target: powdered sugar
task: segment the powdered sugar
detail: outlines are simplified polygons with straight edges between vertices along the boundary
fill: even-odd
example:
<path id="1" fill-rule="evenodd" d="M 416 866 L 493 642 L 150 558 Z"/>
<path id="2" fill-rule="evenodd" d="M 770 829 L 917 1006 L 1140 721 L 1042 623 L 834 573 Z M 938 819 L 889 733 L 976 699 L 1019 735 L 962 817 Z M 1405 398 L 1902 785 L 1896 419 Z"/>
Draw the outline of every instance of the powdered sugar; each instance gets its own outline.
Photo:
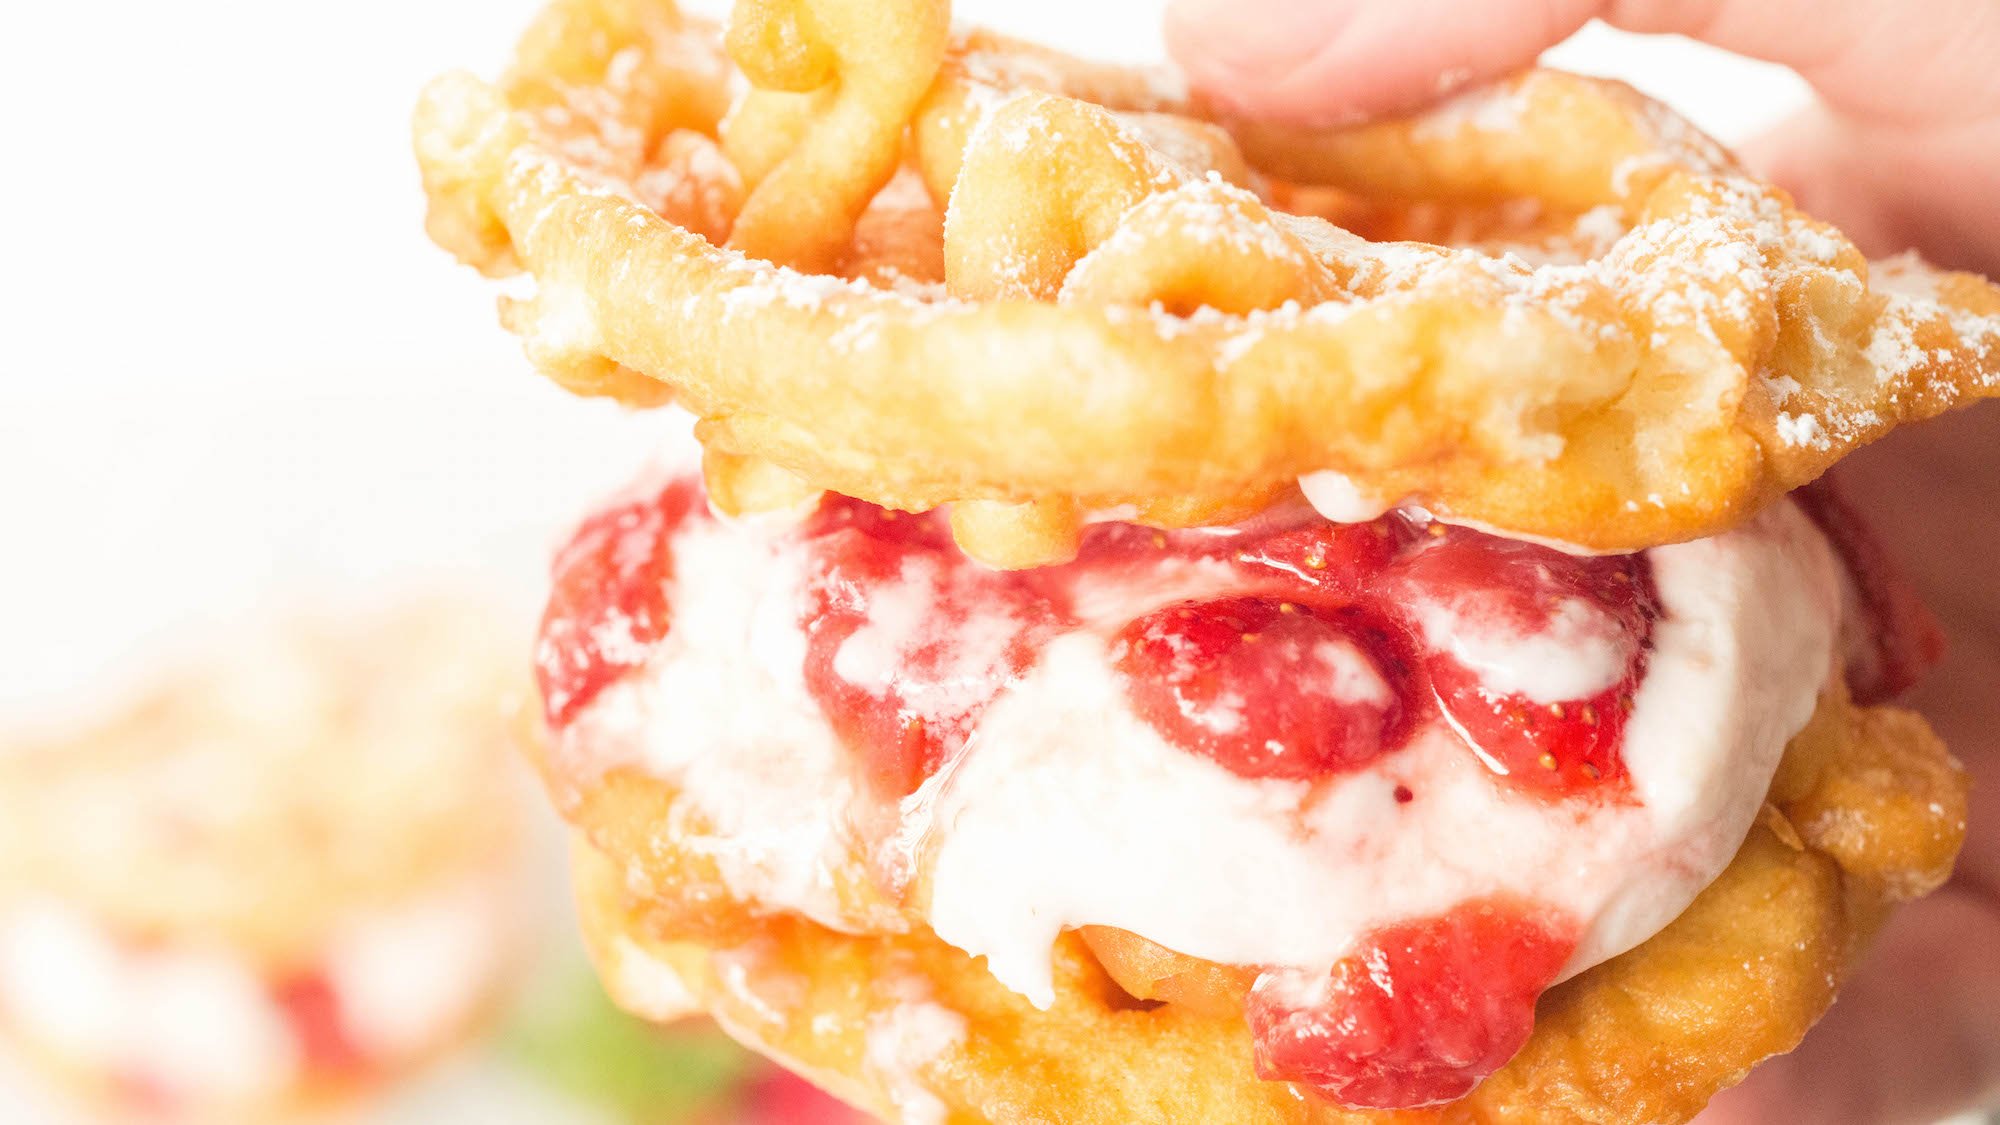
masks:
<path id="1" fill-rule="evenodd" d="M 871 1018 L 864 1036 L 863 1069 L 884 1089 L 904 1125 L 944 1125 L 948 1116 L 947 1107 L 923 1078 L 922 1068 L 958 1049 L 965 1042 L 966 1024 L 964 1017 L 925 998 L 922 984 L 912 977 L 889 981 L 886 988 L 897 1000 L 887 1012 Z"/>
<path id="2" fill-rule="evenodd" d="M 1777 416 L 1775 426 L 1779 439 L 1789 445 L 1823 449 L 1830 448 L 1831 442 L 1823 430 L 1818 418 L 1810 414 L 1793 414 L 1780 412 Z"/>

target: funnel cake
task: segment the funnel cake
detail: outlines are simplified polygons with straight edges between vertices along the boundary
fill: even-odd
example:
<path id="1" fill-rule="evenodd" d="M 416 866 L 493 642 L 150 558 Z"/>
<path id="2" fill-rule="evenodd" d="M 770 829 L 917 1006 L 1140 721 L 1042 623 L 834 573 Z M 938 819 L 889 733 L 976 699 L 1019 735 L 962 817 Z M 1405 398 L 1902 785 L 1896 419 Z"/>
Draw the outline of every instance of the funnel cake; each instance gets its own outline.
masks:
<path id="1" fill-rule="evenodd" d="M 464 1041 L 499 999 L 514 967 L 526 803 L 508 759 L 515 740 L 505 701 L 526 686 L 477 653 L 500 651 L 483 609 L 428 604 L 341 622 L 292 616 L 233 638 L 84 730 L 0 753 L 0 1028 L 112 1120 L 202 1121 L 273 1120 L 365 1094 Z"/>
<path id="2" fill-rule="evenodd" d="M 980 33 L 953 34 L 938 0 L 742 3 L 726 46 L 751 88 L 731 107 L 731 64 L 715 31 L 660 0 L 560 0 L 533 27 L 500 85 L 452 75 L 428 88 L 417 113 L 417 143 L 436 240 L 485 272 L 530 274 L 533 294 L 507 302 L 505 317 L 540 368 L 576 390 L 686 406 L 719 468 L 787 481 L 752 492 L 779 503 L 817 487 L 912 511 L 952 502 L 961 543 L 1005 567 L 1065 559 L 1089 514 L 1113 509 L 1162 528 L 1227 521 L 1314 473 L 1332 472 L 1372 505 L 1412 502 L 1448 517 L 1599 550 L 1630 550 L 1719 532 L 1892 427 L 2000 389 L 2000 290 L 1905 258 L 1874 264 L 1665 109 L 1614 83 L 1537 70 L 1410 120 L 1333 133 L 1218 121 L 1165 75 L 1091 65 Z"/>
<path id="3" fill-rule="evenodd" d="M 558 0 L 530 30 L 498 85 L 450 75 L 425 91 L 416 131 L 434 238 L 489 275 L 528 274 L 501 310 L 539 368 L 574 391 L 693 411 L 702 465 L 650 475 L 584 522 L 559 554 L 535 659 L 548 731 L 537 765 L 577 837 L 578 891 L 599 966 L 619 1003 L 656 1020 L 698 1010 L 857 1105 L 907 1121 L 1684 1120 L 1763 1057 L 1791 1048 L 1823 1011 L 1889 907 L 1945 880 L 1963 833 L 1964 777 L 1919 718 L 1886 705 L 1937 653 L 1927 620 L 1830 492 L 1789 493 L 1888 428 L 2000 390 L 2000 289 L 1905 258 L 1874 264 L 1667 111 L 1617 84 L 1535 70 L 1412 119 L 1345 131 L 1295 131 L 1220 117 L 1167 74 L 1095 65 L 949 24 L 946 4 L 916 0 L 741 0 L 726 34 L 655 0 Z"/>

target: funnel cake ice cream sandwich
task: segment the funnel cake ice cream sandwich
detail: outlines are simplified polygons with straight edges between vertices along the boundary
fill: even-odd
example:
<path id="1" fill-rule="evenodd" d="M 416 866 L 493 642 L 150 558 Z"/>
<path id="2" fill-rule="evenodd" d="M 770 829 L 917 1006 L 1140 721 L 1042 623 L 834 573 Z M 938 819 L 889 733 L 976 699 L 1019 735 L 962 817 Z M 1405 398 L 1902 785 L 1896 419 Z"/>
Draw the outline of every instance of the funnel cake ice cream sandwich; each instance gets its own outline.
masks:
<path id="1" fill-rule="evenodd" d="M 425 92 L 416 127 L 435 238 L 486 273 L 529 275 L 501 307 L 538 367 L 573 390 L 693 412 L 702 463 L 654 472 L 585 520 L 559 555 L 535 659 L 549 729 L 537 763 L 575 835 L 584 924 L 613 997 L 653 1019 L 705 1010 L 736 1036 L 862 1107 L 901 1121 L 1681 1121 L 1817 1020 L 1890 908 L 1943 882 L 1963 834 L 1964 777 L 1919 717 L 1888 705 L 1936 653 L 1932 626 L 1819 475 L 1889 428 L 2000 390 L 2000 291 L 1908 258 L 1872 263 L 1665 109 L 1616 84 L 1537 70 L 1414 119 L 1343 131 L 1282 130 L 1219 116 L 1163 73 L 1100 66 L 962 28 L 941 3 L 744 0 L 722 32 L 654 0 L 562 0 L 533 25 L 499 84 L 451 75 Z"/>

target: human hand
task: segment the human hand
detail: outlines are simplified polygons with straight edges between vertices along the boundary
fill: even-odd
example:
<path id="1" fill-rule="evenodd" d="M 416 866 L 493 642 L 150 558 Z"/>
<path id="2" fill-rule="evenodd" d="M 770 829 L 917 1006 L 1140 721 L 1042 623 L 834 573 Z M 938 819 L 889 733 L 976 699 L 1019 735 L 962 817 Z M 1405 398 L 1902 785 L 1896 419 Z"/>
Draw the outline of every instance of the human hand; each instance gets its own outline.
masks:
<path id="1" fill-rule="evenodd" d="M 1840 225 L 1870 254 L 1915 247 L 1940 264 L 2000 275 L 2000 2 L 1988 0 L 1689 0 L 1175 0 L 1168 11 L 1167 42 L 1195 85 L 1219 102 L 1246 114 L 1310 123 L 1366 118 L 1402 111 L 1523 67 L 1595 16 L 1633 31 L 1682 33 L 1744 55 L 1792 66 L 1814 86 L 1822 103 L 1751 150 L 1759 169 L 1795 191 L 1806 211 Z"/>
<path id="2" fill-rule="evenodd" d="M 1748 159 L 1796 194 L 1805 210 L 1841 225 L 1871 255 L 1915 247 L 1937 263 L 2000 273 L 2000 0 L 1403 0 L 1173 0 L 1168 15 L 1168 43 L 1198 89 L 1237 113 L 1303 122 L 1358 120 L 1398 112 L 1519 68 L 1596 16 L 1633 31 L 1683 33 L 1741 54 L 1790 65 L 1814 85 L 1821 103 L 1749 149 Z M 2000 560 L 2000 406 L 1989 405 L 1903 433 L 1852 458 L 1839 474 L 1847 492 L 1896 552 L 1950 634 L 1950 656 L 1911 697 L 1974 775 L 1970 831 L 1953 883 L 1898 913 L 1836 1007 L 1796 1052 L 1758 1068 L 1744 1084 L 1716 1098 L 1703 1122 L 1873 1123 L 1926 1120 L 2000 1096 Z"/>

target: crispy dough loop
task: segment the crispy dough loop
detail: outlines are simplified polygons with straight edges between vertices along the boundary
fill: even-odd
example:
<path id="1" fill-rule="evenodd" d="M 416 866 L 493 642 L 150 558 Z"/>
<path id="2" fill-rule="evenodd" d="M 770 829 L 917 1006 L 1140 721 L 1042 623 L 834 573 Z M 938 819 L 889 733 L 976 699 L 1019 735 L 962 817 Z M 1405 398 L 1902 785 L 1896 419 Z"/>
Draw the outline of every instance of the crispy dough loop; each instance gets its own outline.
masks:
<path id="1" fill-rule="evenodd" d="M 733 124 L 733 131 L 780 130 L 789 150 L 751 177 L 755 185 L 738 218 L 729 246 L 748 255 L 815 272 L 829 272 L 846 246 L 862 210 L 894 173 L 901 157 L 904 123 L 929 87 L 945 51 L 949 8 L 920 0 L 739 0 L 728 37 L 732 55 L 754 81 L 784 98 L 777 107 L 761 108 L 754 94 Z M 795 96 L 803 92 L 811 97 L 802 121 Z"/>
<path id="2" fill-rule="evenodd" d="M 1135 305 L 1158 305 L 1175 314 L 1190 315 L 1203 308 L 1234 315 L 1272 309 L 1289 302 L 1313 304 L 1347 295 L 1299 237 L 1273 222 L 1271 213 L 1251 194 L 1217 179 L 1193 181 L 1148 197 L 1128 211 L 1115 231 L 1070 267 L 1058 295 L 1058 300 Z"/>
<path id="3" fill-rule="evenodd" d="M 647 166 L 633 181 L 634 192 L 643 203 L 669 221 L 698 234 L 714 245 L 725 243 L 745 197 L 745 186 L 713 138 L 691 129 L 675 129 L 662 138 Z"/>
<path id="4" fill-rule="evenodd" d="M 1278 226 L 1255 195 L 1212 172 L 1208 178 L 1173 161 L 1109 112 L 1071 99 L 1032 94 L 1016 97 L 990 115 L 955 164 L 944 235 L 947 286 L 953 295 L 979 299 L 1021 298 L 1146 306 L 1156 303 L 1181 316 L 1203 308 L 1242 314 L 1294 301 L 1318 301 L 1338 294 L 1327 271 L 1293 235 Z M 1049 189 L 1024 199 L 1016 186 L 1022 176 Z M 943 172 L 929 172 L 935 195 Z"/>
<path id="5" fill-rule="evenodd" d="M 732 517 L 764 512 L 802 510 L 817 500 L 822 492 L 782 467 L 761 458 L 731 454 L 715 448 L 705 448 L 701 465 L 705 492 L 712 506 L 725 515 Z"/>
<path id="6" fill-rule="evenodd" d="M 529 361 L 556 384 L 578 396 L 612 398 L 632 406 L 653 407 L 672 402 L 673 388 L 605 357 L 588 312 L 578 304 L 581 299 L 574 289 L 556 288 L 522 299 L 502 296 L 498 303 L 500 324 L 522 338 Z"/>
<path id="7" fill-rule="evenodd" d="M 1058 499 L 1011 504 L 993 501 L 965 501 L 951 507 L 950 526 L 955 542 L 970 558 L 1000 569 L 1019 569 L 1060 564 L 1072 560 L 1077 554 L 1084 525 L 1083 515 L 1073 503 Z"/>
<path id="8" fill-rule="evenodd" d="M 1045 95 L 1019 95 L 992 112 L 968 141 L 946 184 L 942 171 L 925 170 L 934 197 L 950 198 L 943 232 L 947 286 L 954 295 L 971 299 L 1055 299 L 1075 262 L 1111 235 L 1124 216 L 1146 198 L 1149 184 L 1178 178 L 1168 162 L 1120 127 L 1110 113 L 1081 102 Z M 1016 172 L 1046 189 L 1024 198 L 1017 192 Z"/>
<path id="9" fill-rule="evenodd" d="M 1618 84 L 1535 70 L 1412 119 L 1343 131 L 1292 130 L 1220 119 L 1158 74 L 1089 64 L 976 32 L 951 39 L 937 0 L 762 0 L 744 5 L 730 45 L 758 82 L 720 129 L 745 199 L 691 207 L 662 183 L 693 163 L 652 158 L 675 128 L 711 135 L 725 89 L 713 39 L 658 0 L 563 0 L 536 28 L 503 88 L 456 77 L 432 87 L 418 113 L 418 146 L 438 241 L 489 273 L 525 268 L 593 322 L 586 333 L 557 315 L 510 318 L 524 332 L 569 333 L 621 370 L 666 382 L 725 452 L 763 457 L 816 484 L 896 507 L 1058 501 L 1081 510 L 1219 505 L 1331 470 L 1362 494 L 1598 550 L 1633 549 L 1720 532 L 1894 426 L 2000 390 L 2000 291 L 1909 259 L 1872 264 L 1667 111 Z M 636 379 L 589 376 L 578 349 L 531 342 L 530 351 L 568 383 L 640 398 Z M 863 228 L 899 168 L 923 178 L 942 229 L 916 209 Z M 1456 245 L 1370 241 L 1333 222 L 1459 240 Z"/>

